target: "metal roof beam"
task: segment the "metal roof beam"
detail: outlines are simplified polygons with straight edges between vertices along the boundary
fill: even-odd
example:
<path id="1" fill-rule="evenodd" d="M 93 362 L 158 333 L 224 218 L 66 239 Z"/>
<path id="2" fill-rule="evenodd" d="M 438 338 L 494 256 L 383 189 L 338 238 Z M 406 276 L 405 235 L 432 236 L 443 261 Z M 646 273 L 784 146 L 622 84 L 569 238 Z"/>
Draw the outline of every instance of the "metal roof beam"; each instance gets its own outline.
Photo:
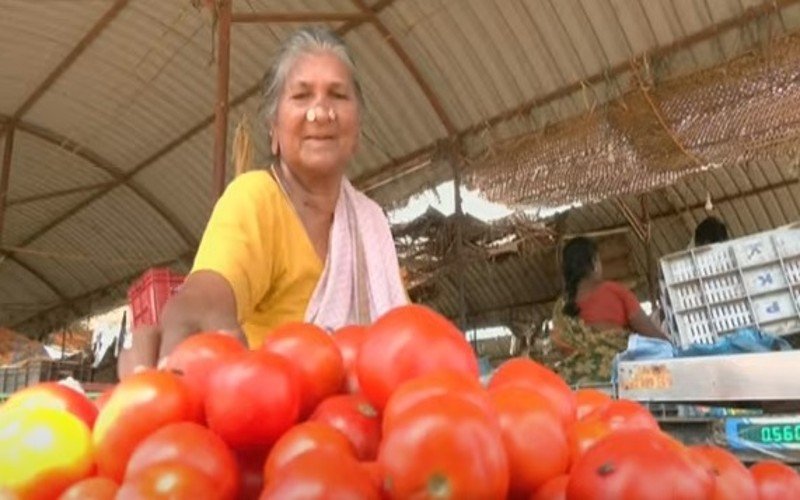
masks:
<path id="1" fill-rule="evenodd" d="M 5 127 L 5 134 L 3 154 L 2 165 L 0 168 L 0 243 L 2 243 L 3 237 L 3 232 L 6 209 L 8 205 L 8 197 L 14 138 L 15 132 L 14 125 L 12 124 Z"/>
<path id="2" fill-rule="evenodd" d="M 529 114 L 535 109 L 552 103 L 580 91 L 584 88 L 619 76 L 631 70 L 631 63 L 627 60 L 602 71 L 541 96 L 452 134 L 448 139 L 458 142 L 468 136 L 523 115 Z M 746 25 L 760 18 L 780 11 L 785 8 L 798 4 L 800 0 L 773 0 L 745 9 L 741 15 L 709 26 L 691 35 L 678 39 L 671 43 L 638 55 L 634 59 L 648 57 L 652 60 L 667 57 L 701 42 L 712 39 L 729 31 Z M 403 175 L 402 165 L 413 164 L 432 154 L 441 140 L 419 149 L 404 156 L 402 161 L 396 160 L 390 162 L 371 173 L 363 175 L 352 182 L 357 187 L 367 190 L 374 183 L 373 179 L 377 177 L 384 178 L 388 175 L 395 178 Z"/>
<path id="3" fill-rule="evenodd" d="M 731 195 L 715 199 L 713 201 L 715 205 L 719 205 L 752 196 L 755 196 L 782 188 L 789 187 L 800 184 L 800 180 L 796 179 L 789 179 L 781 182 L 772 184 Z M 679 216 L 686 212 L 704 208 L 707 202 L 703 201 L 682 208 L 674 207 L 671 210 L 651 215 L 650 220 L 652 222 L 663 219 Z M 616 225 L 599 228 L 593 232 L 610 232 L 626 230 L 630 227 L 626 224 L 621 225 Z"/>
<path id="4" fill-rule="evenodd" d="M 105 189 L 94 198 L 88 198 L 92 200 L 98 198 L 112 189 L 125 184 L 140 198 L 165 220 L 190 248 L 194 248 L 197 244 L 197 240 L 187 226 L 159 200 L 142 186 L 130 179 L 131 174 L 124 172 L 109 161 L 94 152 L 70 139 L 48 129 L 24 121 L 20 121 L 16 123 L 16 128 L 83 159 L 93 166 L 105 172 L 114 179 L 114 183 L 107 183 Z M 23 246 L 33 241 L 39 237 L 40 230 L 26 240 Z M 85 201 L 79 204 L 77 210 L 74 206 L 68 213 L 74 213 L 84 206 Z M 65 216 L 62 214 L 57 220 Z"/>
<path id="5" fill-rule="evenodd" d="M 415 81 L 432 107 L 449 135 L 453 135 L 457 133 L 457 129 L 448 115 L 435 92 L 426 80 L 411 58 L 374 11 L 368 7 L 363 0 L 352 0 L 355 5 L 362 11 L 372 24 L 380 33 Z"/>
<path id="6" fill-rule="evenodd" d="M 108 25 L 112 22 L 128 3 L 129 0 L 117 0 L 111 7 L 95 24 L 69 53 L 44 80 L 17 110 L 13 115 L 12 120 L 17 121 L 44 95 L 58 78 L 69 68 L 94 40 L 96 40 Z"/>
<path id="7" fill-rule="evenodd" d="M 43 316 L 56 315 L 61 311 L 67 309 L 72 311 L 79 316 L 87 314 L 95 302 L 106 294 L 115 291 L 117 288 L 126 286 L 139 277 L 143 269 L 116 281 L 98 288 L 94 289 L 75 297 L 67 298 L 62 297 L 59 303 L 38 312 L 29 317 L 15 323 L 10 327 L 19 331 L 24 331 L 27 324 L 37 329 L 46 328 L 50 325 L 42 319 Z M 194 250 L 183 253 L 176 258 L 157 263 L 156 262 L 155 267 L 166 267 L 193 258 Z"/>
<path id="8" fill-rule="evenodd" d="M 232 23 L 309 23 L 332 22 L 342 21 L 345 22 L 362 22 L 367 20 L 368 16 L 362 13 L 355 12 L 351 13 L 333 12 L 238 12 L 232 14 L 231 19 Z"/>
<path id="9" fill-rule="evenodd" d="M 54 219 L 27 238 L 20 246 L 24 246 L 37 239 L 81 210 L 120 185 L 127 183 L 132 186 L 131 178 L 163 157 L 168 154 L 213 123 L 216 115 L 212 113 L 175 139 L 164 146 L 130 170 L 126 172 L 108 187 L 103 189 L 94 196 L 81 202 Z M 257 82 L 229 102 L 229 109 L 241 104 L 258 93 L 261 87 L 261 82 Z M 336 31 L 341 35 L 360 26 L 365 21 L 353 21 L 343 25 Z M 373 7 L 370 11 L 377 13 L 391 5 L 392 0 L 384 0 Z M 157 201 L 153 197 L 151 205 L 155 207 Z M 196 247 L 197 243 L 195 242 L 189 246 Z"/>

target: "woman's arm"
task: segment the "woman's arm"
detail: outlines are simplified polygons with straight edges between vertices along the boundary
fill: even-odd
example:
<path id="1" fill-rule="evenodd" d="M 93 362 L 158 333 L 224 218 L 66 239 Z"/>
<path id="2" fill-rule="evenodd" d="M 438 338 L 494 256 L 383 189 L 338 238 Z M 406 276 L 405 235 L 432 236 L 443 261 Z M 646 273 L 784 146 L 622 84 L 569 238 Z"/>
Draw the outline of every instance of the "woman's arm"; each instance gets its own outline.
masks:
<path id="1" fill-rule="evenodd" d="M 629 320 L 630 326 L 633 331 L 649 337 L 657 338 L 671 341 L 668 335 L 661 330 L 646 314 L 639 306 L 639 310 L 632 315 Z"/>
<path id="2" fill-rule="evenodd" d="M 246 339 L 237 321 L 236 306 L 233 290 L 225 278 L 213 271 L 199 271 L 190 275 L 177 294 L 168 301 L 163 312 L 160 325 L 141 327 L 132 333 L 132 347 L 121 351 L 118 368 L 118 374 L 121 379 L 133 372 L 143 369 L 157 366 L 182 340 L 195 333 L 202 331 L 223 331 L 237 338 L 246 345 Z"/>

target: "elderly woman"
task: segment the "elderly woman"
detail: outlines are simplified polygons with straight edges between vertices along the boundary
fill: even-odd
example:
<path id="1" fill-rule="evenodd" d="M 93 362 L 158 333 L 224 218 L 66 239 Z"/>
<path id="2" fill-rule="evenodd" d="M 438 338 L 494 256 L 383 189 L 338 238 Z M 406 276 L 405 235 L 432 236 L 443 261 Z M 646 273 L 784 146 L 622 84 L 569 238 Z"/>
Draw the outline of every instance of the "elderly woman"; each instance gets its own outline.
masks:
<path id="1" fill-rule="evenodd" d="M 366 324 L 393 307 L 407 303 L 388 222 L 379 206 L 352 187 L 344 174 L 358 147 L 363 107 L 362 93 L 354 72 L 354 64 L 342 39 L 325 28 L 309 27 L 299 30 L 284 43 L 264 80 L 263 95 L 272 153 L 276 160 L 268 170 L 251 171 L 234 179 L 215 206 L 196 255 L 193 269 L 179 293 L 167 303 L 160 327 L 134 335 L 135 365 L 151 366 L 191 333 L 207 330 L 225 330 L 245 341 L 252 348 L 258 347 L 273 328 L 290 321 L 309 321 L 330 330 L 350 324 Z"/>
<path id="2" fill-rule="evenodd" d="M 628 334 L 632 332 L 656 338 L 668 339 L 667 335 L 658 328 L 643 311 L 636 296 L 621 284 L 603 279 L 601 262 L 594 242 L 583 236 L 571 240 L 565 245 L 562 255 L 562 267 L 565 289 L 565 295 L 556 302 L 553 315 L 553 331 L 551 336 L 554 344 L 565 356 L 555 367 L 568 382 L 575 384 L 582 383 L 608 383 L 611 379 L 611 372 L 614 355 L 626 349 Z"/>

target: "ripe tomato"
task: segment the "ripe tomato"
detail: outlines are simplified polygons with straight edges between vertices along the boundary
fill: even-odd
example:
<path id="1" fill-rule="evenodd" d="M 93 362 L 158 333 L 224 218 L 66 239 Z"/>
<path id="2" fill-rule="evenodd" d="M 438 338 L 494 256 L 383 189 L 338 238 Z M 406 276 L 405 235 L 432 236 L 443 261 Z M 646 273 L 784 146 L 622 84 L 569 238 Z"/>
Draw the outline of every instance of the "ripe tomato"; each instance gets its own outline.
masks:
<path id="1" fill-rule="evenodd" d="M 297 368 L 301 385 L 302 397 L 300 415 L 304 418 L 309 415 L 320 401 L 329 396 L 338 393 L 343 386 L 345 374 L 342 356 L 334 340 L 322 329 L 314 325 L 306 323 L 288 323 L 272 331 L 265 339 L 261 349 L 266 352 L 276 354 L 285 358 Z"/>
<path id="2" fill-rule="evenodd" d="M 587 421 L 598 420 L 607 423 L 611 430 L 614 431 L 623 429 L 627 430 L 636 429 L 648 429 L 659 430 L 658 423 L 647 408 L 636 402 L 628 400 L 613 400 L 583 418 Z"/>
<path id="3" fill-rule="evenodd" d="M 362 396 L 348 394 L 329 397 L 318 406 L 309 420 L 320 422 L 338 430 L 350 441 L 354 448 L 356 457 L 360 460 L 376 460 L 378 448 L 381 438 L 381 420 L 375 408 Z"/>
<path id="4" fill-rule="evenodd" d="M 188 389 L 180 377 L 169 372 L 147 370 L 130 376 L 118 384 L 103 409 L 99 414 L 94 429 L 93 440 L 99 474 L 110 478 L 118 482 L 122 481 L 128 461 L 138 444 L 154 431 L 170 423 L 195 420 L 196 416 Z"/>
<path id="5" fill-rule="evenodd" d="M 552 406 L 558 413 L 564 426 L 570 426 L 576 419 L 576 401 L 575 396 L 567 384 L 554 372 L 542 365 L 527 358 L 515 358 L 505 362 L 499 367 L 490 380 L 489 385 L 489 391 L 506 387 L 513 387 L 528 389 L 541 395 L 550 401 Z"/>
<path id="6" fill-rule="evenodd" d="M 208 500 L 229 500 L 219 493 L 213 480 L 204 473 L 190 466 L 178 461 L 162 462 L 146 468 L 124 482 L 118 491 L 116 500 L 195 500 L 199 499 Z"/>
<path id="7" fill-rule="evenodd" d="M 0 489 L 7 489 L 21 500 L 55 499 L 70 485 L 89 476 L 93 469 L 91 433 L 85 423 L 73 414 L 64 411 L 48 408 L 28 409 L 17 407 L 0 412 Z"/>
<path id="8" fill-rule="evenodd" d="M 692 459 L 712 473 L 716 480 L 712 500 L 758 500 L 758 493 L 754 479 L 746 467 L 730 452 L 717 446 L 707 445 L 699 445 L 688 448 Z"/>
<path id="9" fill-rule="evenodd" d="M 505 498 L 509 484 L 509 467 L 501 433 L 496 419 L 489 418 L 481 408 L 456 396 L 442 395 L 425 399 L 398 417 L 388 434 L 384 436 L 379 452 L 378 461 L 385 477 L 386 490 L 391 498 Z"/>
<path id="10" fill-rule="evenodd" d="M 569 450 L 567 444 L 567 437 L 559 416 L 552 407 L 549 401 L 542 396 L 529 390 L 512 387 L 507 387 L 492 391 L 491 398 L 498 415 L 504 444 L 510 467 L 510 490 L 513 495 L 529 496 L 548 480 L 565 473 L 569 464 Z"/>
<path id="11" fill-rule="evenodd" d="M 56 410 L 63 410 L 71 413 L 83 421 L 91 430 L 99 412 L 91 400 L 83 394 L 64 385 L 54 382 L 46 382 L 27 387 L 11 395 L 7 401 L 0 408 L 0 412 L 17 407 L 28 409 L 48 408 Z"/>
<path id="12" fill-rule="evenodd" d="M 584 419 L 576 422 L 568 429 L 567 436 L 570 453 L 570 463 L 573 468 L 582 455 L 595 444 L 613 432 L 608 423 L 599 419 L 588 420 Z"/>
<path id="13" fill-rule="evenodd" d="M 612 401 L 612 398 L 607 394 L 601 391 L 594 389 L 580 389 L 575 392 L 577 407 L 577 417 L 579 420 Z"/>
<path id="14" fill-rule="evenodd" d="M 541 486 L 530 499 L 533 500 L 566 500 L 566 491 L 569 480 L 569 475 L 563 474 L 551 479 Z"/>
<path id="15" fill-rule="evenodd" d="M 447 319 L 426 307 L 418 305 L 409 305 L 396 308 L 382 316 L 368 328 L 367 337 L 361 347 L 356 362 L 356 371 L 360 387 L 366 398 L 380 411 L 384 408 L 390 396 L 402 383 L 425 374 L 444 369 L 462 372 L 477 379 L 479 373 L 477 360 L 470 345 L 462 333 Z"/>
<path id="16" fill-rule="evenodd" d="M 383 432 L 388 433 L 397 417 L 420 402 L 430 397 L 445 394 L 456 394 L 484 409 L 488 416 L 494 416 L 495 412 L 487 392 L 476 378 L 467 374 L 450 370 L 440 370 L 413 379 L 402 384 L 393 392 L 387 403 L 383 413 Z"/>
<path id="17" fill-rule="evenodd" d="M 378 462 L 372 461 L 366 462 L 360 462 L 360 464 L 367 472 L 369 476 L 376 491 L 381 492 L 383 489 L 384 482 L 384 478 L 383 473 Z"/>
<path id="18" fill-rule="evenodd" d="M 98 414 L 102 409 L 105 405 L 110 397 L 115 387 L 116 386 L 112 386 L 112 387 L 105 390 L 97 396 L 94 402 L 95 407 L 97 408 Z"/>
<path id="19" fill-rule="evenodd" d="M 235 457 L 220 437 L 199 424 L 192 422 L 181 422 L 167 425 L 151 434 L 139 444 L 128 462 L 125 477 L 131 478 L 150 466 L 169 461 L 179 461 L 204 473 L 214 482 L 216 490 L 222 498 L 235 498 L 238 490 L 239 473 Z"/>
<path id="20" fill-rule="evenodd" d="M 342 356 L 345 373 L 345 389 L 348 393 L 355 394 L 360 390 L 355 368 L 358 352 L 366 337 L 367 330 L 364 326 L 356 325 L 350 325 L 342 328 L 334 332 L 332 337 L 334 341 L 339 349 Z"/>
<path id="21" fill-rule="evenodd" d="M 79 481 L 71 486 L 60 496 L 58 500 L 114 500 L 116 496 L 119 486 L 113 480 L 103 477 L 92 477 Z"/>
<path id="22" fill-rule="evenodd" d="M 183 375 L 184 380 L 190 391 L 200 422 L 204 422 L 204 401 L 208 386 L 208 382 L 212 372 L 224 361 L 240 356 L 247 352 L 247 348 L 236 339 L 223 333 L 215 332 L 204 332 L 192 335 L 179 343 L 166 359 L 165 369 L 178 372 Z"/>
<path id="23" fill-rule="evenodd" d="M 301 455 L 310 451 L 319 449 L 332 450 L 340 454 L 355 457 L 355 449 L 346 436 L 339 431 L 323 423 L 317 422 L 305 422 L 294 427 L 287 432 L 277 441 L 268 454 L 264 467 L 264 484 L 268 485 L 280 474 L 281 469 L 294 459 Z"/>
<path id="24" fill-rule="evenodd" d="M 268 483 L 259 500 L 294 500 L 341 499 L 378 500 L 380 495 L 373 485 L 371 475 L 350 454 L 325 449 L 318 449 L 309 451 L 297 457 L 282 468 L 281 473 Z"/>
<path id="25" fill-rule="evenodd" d="M 753 477 L 757 487 L 759 500 L 772 500 L 795 499 L 800 498 L 800 475 L 792 468 L 780 462 L 773 460 L 765 460 L 757 463 L 750 467 L 750 471 Z"/>
<path id="26" fill-rule="evenodd" d="M 206 398 L 206 417 L 209 428 L 216 433 L 231 447 L 241 449 L 266 449 L 297 421 L 300 402 L 300 388 L 296 373 L 290 363 L 280 356 L 263 351 L 250 351 L 241 357 L 226 361 L 215 370 L 209 382 L 209 391 Z"/>
<path id="27" fill-rule="evenodd" d="M 714 478 L 708 471 L 692 460 L 687 449 L 682 445 L 659 431 L 648 429 L 623 430 L 612 433 L 588 450 L 573 467 L 567 489 L 567 498 L 634 500 L 642 499 L 655 500 L 690 500 L 710 498 L 714 487 Z"/>

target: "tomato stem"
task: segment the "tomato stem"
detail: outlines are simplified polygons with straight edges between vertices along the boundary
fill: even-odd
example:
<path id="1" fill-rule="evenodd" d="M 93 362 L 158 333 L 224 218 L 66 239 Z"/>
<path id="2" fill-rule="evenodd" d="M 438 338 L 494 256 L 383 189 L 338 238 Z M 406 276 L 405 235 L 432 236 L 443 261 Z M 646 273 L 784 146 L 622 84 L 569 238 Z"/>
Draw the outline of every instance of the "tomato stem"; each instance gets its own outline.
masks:
<path id="1" fill-rule="evenodd" d="M 610 462 L 605 462 L 607 463 L 604 463 L 597 469 L 597 473 L 601 476 L 606 476 L 611 474 L 616 471 L 615 470 L 614 464 Z"/>
<path id="2" fill-rule="evenodd" d="M 450 482 L 444 474 L 436 473 L 429 478 L 427 487 L 428 493 L 432 499 L 450 499 L 452 494 Z"/>

